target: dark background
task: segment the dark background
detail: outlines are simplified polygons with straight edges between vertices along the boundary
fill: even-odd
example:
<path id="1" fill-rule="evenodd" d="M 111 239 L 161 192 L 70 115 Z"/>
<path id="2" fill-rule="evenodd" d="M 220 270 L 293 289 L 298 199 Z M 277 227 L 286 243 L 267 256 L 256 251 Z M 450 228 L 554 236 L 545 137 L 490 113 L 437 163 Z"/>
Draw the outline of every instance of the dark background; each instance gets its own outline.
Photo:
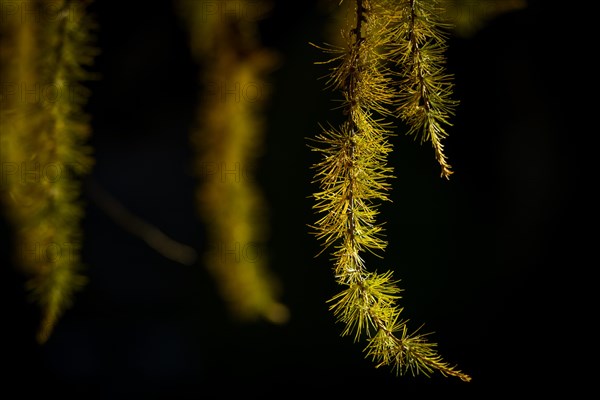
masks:
<path id="1" fill-rule="evenodd" d="M 423 323 L 444 359 L 472 376 L 471 384 L 445 377 L 397 377 L 387 368 L 376 369 L 362 354 L 363 344 L 338 336 L 342 329 L 328 310 L 326 301 L 338 291 L 327 255 L 314 258 L 320 247 L 306 226 L 314 221 L 310 167 L 317 159 L 305 140 L 318 133 L 318 123 L 338 120 L 329 92 L 323 90 L 324 67 L 313 64 L 324 56 L 307 42 L 324 42 L 329 14 L 314 1 L 279 2 L 260 28 L 264 45 L 280 53 L 282 64 L 271 76 L 274 91 L 268 106 L 267 133 L 257 175 L 269 207 L 269 267 L 282 282 L 284 302 L 291 308 L 291 319 L 285 326 L 233 322 L 202 263 L 187 267 L 168 260 L 116 224 L 86 195 L 83 256 L 89 283 L 61 319 L 48 343 L 40 347 L 33 340 L 39 317 L 36 307 L 27 302 L 23 278 L 14 268 L 2 267 L 2 293 L 8 297 L 2 317 L 4 380 L 25 395 L 81 396 L 88 399 L 153 398 L 188 399 L 243 394 L 245 398 L 328 394 L 342 396 L 364 393 L 376 398 L 389 393 L 402 399 L 447 394 L 486 399 L 489 395 L 540 394 L 563 387 L 575 392 L 585 381 L 579 359 L 587 354 L 587 323 L 578 312 L 584 307 L 581 268 L 591 265 L 584 255 L 594 237 L 579 226 L 589 225 L 579 137 L 584 133 L 575 124 L 581 98 L 573 93 L 580 71 L 560 52 L 561 40 L 574 37 L 572 23 L 546 1 L 529 1 L 527 8 L 496 17 L 470 38 L 452 36 L 449 42 L 448 70 L 455 75 L 455 97 L 461 101 L 445 147 L 455 173 L 449 181 L 441 179 L 431 148 L 401 134 L 393 138 L 394 150 L 389 159 L 395 171 L 391 203 L 382 205 L 380 220 L 385 220 L 389 246 L 383 260 L 369 260 L 368 267 L 382 271 L 392 268 L 404 291 L 402 305 L 413 330 Z M 93 91 L 87 108 L 92 118 L 95 167 L 89 179 L 100 184 L 132 212 L 201 253 L 207 243 L 194 203 L 193 151 L 187 137 L 197 109 L 198 68 L 189 55 L 187 32 L 168 1 L 150 2 L 96 2 L 90 9 L 100 26 L 97 43 L 102 52 L 93 68 L 102 78 L 88 85 Z M 2 265 L 9 265 L 13 239 L 7 222 L 2 219 Z"/>

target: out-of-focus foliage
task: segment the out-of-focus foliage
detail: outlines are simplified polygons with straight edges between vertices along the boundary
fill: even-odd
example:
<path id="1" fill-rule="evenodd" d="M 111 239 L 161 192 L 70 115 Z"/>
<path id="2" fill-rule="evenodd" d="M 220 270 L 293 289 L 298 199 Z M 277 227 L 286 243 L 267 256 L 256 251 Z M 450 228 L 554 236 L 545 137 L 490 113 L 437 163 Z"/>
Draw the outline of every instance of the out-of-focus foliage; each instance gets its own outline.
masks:
<path id="1" fill-rule="evenodd" d="M 0 68 L 2 81 L 0 140 L 1 177 L 0 190 L 2 205 L 8 219 L 13 225 L 16 239 L 15 262 L 29 278 L 27 285 L 33 300 L 41 306 L 42 320 L 37 341 L 45 342 L 61 314 L 72 301 L 73 293 L 84 285 L 80 255 L 82 240 L 79 224 L 83 213 L 79 199 L 80 191 L 80 176 L 89 172 L 93 163 L 90 149 L 86 144 L 90 129 L 87 117 L 82 110 L 88 94 L 81 82 L 93 77 L 84 69 L 92 64 L 96 50 L 91 44 L 91 30 L 94 26 L 86 12 L 86 2 L 65 0 L 49 3 L 37 0 L 2 5 L 1 48 Z"/>
<path id="2" fill-rule="evenodd" d="M 253 1 L 220 2 L 197 0 L 180 2 L 182 14 L 189 28 L 191 49 L 201 69 L 200 84 L 202 90 L 198 116 L 197 130 L 192 134 L 192 143 L 197 155 L 195 167 L 199 183 L 197 195 L 199 213 L 206 225 L 210 250 L 204 255 L 205 264 L 214 276 L 222 294 L 234 315 L 244 320 L 252 320 L 261 317 L 275 323 L 285 322 L 288 317 L 288 309 L 277 300 L 279 289 L 278 284 L 268 271 L 268 256 L 267 251 L 268 229 L 265 199 L 255 180 L 255 167 L 262 150 L 264 130 L 263 111 L 269 96 L 268 74 L 277 66 L 277 55 L 261 45 L 256 23 L 269 11 L 268 3 Z"/>
<path id="3" fill-rule="evenodd" d="M 470 37 L 485 26 L 491 20 L 505 13 L 521 9 L 527 6 L 526 0 L 443 0 L 444 10 L 443 18 L 452 25 L 453 33 L 458 36 L 465 37 Z"/>

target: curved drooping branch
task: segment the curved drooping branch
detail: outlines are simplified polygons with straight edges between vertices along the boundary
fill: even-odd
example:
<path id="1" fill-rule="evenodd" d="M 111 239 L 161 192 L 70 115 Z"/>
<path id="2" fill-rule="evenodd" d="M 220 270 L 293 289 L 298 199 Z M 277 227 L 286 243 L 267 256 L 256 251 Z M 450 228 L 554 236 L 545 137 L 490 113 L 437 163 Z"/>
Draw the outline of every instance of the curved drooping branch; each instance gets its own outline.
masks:
<path id="1" fill-rule="evenodd" d="M 427 341 L 424 334 L 409 334 L 405 320 L 401 318 L 401 309 L 397 304 L 400 291 L 390 272 L 380 274 L 367 271 L 362 255 L 366 250 L 377 254 L 384 251 L 387 243 L 382 237 L 382 226 L 376 219 L 378 202 L 388 200 L 392 170 L 387 164 L 387 157 L 393 148 L 388 140 L 391 133 L 386 118 L 391 116 L 397 98 L 394 89 L 397 75 L 388 69 L 389 61 L 395 56 L 396 25 L 399 19 L 398 10 L 392 3 L 382 0 L 357 0 L 354 17 L 346 30 L 346 47 L 338 49 L 330 47 L 320 48 L 334 56 L 327 63 L 333 63 L 329 76 L 329 86 L 342 93 L 342 108 L 347 120 L 338 128 L 325 129 L 315 139 L 313 150 L 322 154 L 322 160 L 315 165 L 317 182 L 320 190 L 314 194 L 316 212 L 323 216 L 313 226 L 317 238 L 323 241 L 324 248 L 333 247 L 335 278 L 345 289 L 331 299 L 331 308 L 339 321 L 345 324 L 343 335 L 353 334 L 356 341 L 366 335 L 367 353 L 379 365 L 390 365 L 400 374 L 407 372 L 430 374 L 435 371 L 467 381 L 471 378 L 444 362 L 435 350 L 435 344 Z M 417 84 L 429 80 L 418 77 Z M 427 92 L 429 100 L 433 96 Z"/>

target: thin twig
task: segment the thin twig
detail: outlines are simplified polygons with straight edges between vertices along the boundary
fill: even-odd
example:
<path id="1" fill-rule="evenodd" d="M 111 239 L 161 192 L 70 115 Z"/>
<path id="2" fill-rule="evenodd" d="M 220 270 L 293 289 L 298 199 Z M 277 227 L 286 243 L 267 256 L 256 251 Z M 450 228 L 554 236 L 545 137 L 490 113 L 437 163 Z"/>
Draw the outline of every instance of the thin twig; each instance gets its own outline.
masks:
<path id="1" fill-rule="evenodd" d="M 136 216 L 124 207 L 117 199 L 104 189 L 95 180 L 88 180 L 85 187 L 90 199 L 98 206 L 115 222 L 124 229 L 133 235 L 138 237 L 145 241 L 150 247 L 167 258 L 185 265 L 191 265 L 195 263 L 197 259 L 197 254 L 196 250 L 189 246 L 178 242 L 169 237 L 156 227 Z"/>

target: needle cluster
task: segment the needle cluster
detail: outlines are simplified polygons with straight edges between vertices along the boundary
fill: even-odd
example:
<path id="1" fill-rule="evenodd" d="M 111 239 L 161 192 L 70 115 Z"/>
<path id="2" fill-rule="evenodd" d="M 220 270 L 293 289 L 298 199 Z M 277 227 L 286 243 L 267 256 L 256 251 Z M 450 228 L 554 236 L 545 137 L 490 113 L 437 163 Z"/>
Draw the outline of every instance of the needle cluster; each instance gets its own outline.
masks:
<path id="1" fill-rule="evenodd" d="M 436 158 L 441 167 L 441 177 L 448 178 L 453 173 L 445 155 L 442 141 L 448 136 L 444 126 L 451 125 L 450 120 L 457 102 L 451 98 L 453 87 L 452 77 L 444 71 L 447 27 L 442 21 L 443 13 L 436 0 L 404 0 L 398 2 L 392 36 L 392 48 L 391 56 L 398 67 L 399 78 L 398 85 L 399 90 L 397 112 L 410 128 L 408 133 L 420 138 L 421 143 L 431 142 Z"/>
<path id="2" fill-rule="evenodd" d="M 389 140 L 393 130 L 387 120 L 397 112 L 411 124 L 412 130 L 427 129 L 429 140 L 440 142 L 439 124 L 446 121 L 450 105 L 446 98 L 447 91 L 441 70 L 421 66 L 441 51 L 441 47 L 429 47 L 426 53 L 419 53 L 423 47 L 422 34 L 409 33 L 409 44 L 402 42 L 404 30 L 414 30 L 415 23 L 406 22 L 406 5 L 382 0 L 356 0 L 354 13 L 343 33 L 347 44 L 343 48 L 319 47 L 333 57 L 323 64 L 331 64 L 328 83 L 330 88 L 342 94 L 341 108 L 346 118 L 341 126 L 325 128 L 315 139 L 313 150 L 321 154 L 321 160 L 315 164 L 315 182 L 320 188 L 314 195 L 314 208 L 320 217 L 313 226 L 316 237 L 324 243 L 324 249 L 333 247 L 334 270 L 337 282 L 345 288 L 330 300 L 330 308 L 339 321 L 345 325 L 342 335 L 353 335 L 355 340 L 367 338 L 366 354 L 379 366 L 389 365 L 400 374 L 407 372 L 429 374 L 435 371 L 469 381 L 470 377 L 445 363 L 435 350 L 435 344 L 427 342 L 425 334 L 410 333 L 397 303 L 401 292 L 391 272 L 377 273 L 368 271 L 363 256 L 366 250 L 379 256 L 386 248 L 382 225 L 377 220 L 379 202 L 388 200 L 392 170 L 387 164 L 387 156 L 393 150 Z M 400 75 L 390 67 L 396 61 L 404 66 L 404 72 Z M 421 47 L 403 54 L 408 44 Z M 423 112 L 416 109 L 423 102 L 429 104 Z M 437 156 L 440 163 L 445 162 L 444 156 Z M 440 155 L 443 148 L 438 144 Z"/>

